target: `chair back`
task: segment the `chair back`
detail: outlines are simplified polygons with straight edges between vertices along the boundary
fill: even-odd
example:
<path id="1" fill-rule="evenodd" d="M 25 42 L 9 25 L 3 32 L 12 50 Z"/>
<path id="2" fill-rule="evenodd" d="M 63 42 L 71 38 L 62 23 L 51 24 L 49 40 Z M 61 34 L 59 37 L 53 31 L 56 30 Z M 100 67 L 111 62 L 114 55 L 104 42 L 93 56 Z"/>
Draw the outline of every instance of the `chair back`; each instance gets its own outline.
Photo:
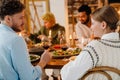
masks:
<path id="1" fill-rule="evenodd" d="M 89 76 L 92 74 L 98 73 L 103 75 L 109 80 L 115 80 L 111 78 L 113 77 L 109 76 L 111 75 L 106 72 L 107 71 L 113 72 L 119 75 L 120 77 L 120 70 L 116 68 L 107 66 L 98 66 L 94 68 L 87 71 L 87 73 L 80 79 L 78 80 L 84 80 Z"/>

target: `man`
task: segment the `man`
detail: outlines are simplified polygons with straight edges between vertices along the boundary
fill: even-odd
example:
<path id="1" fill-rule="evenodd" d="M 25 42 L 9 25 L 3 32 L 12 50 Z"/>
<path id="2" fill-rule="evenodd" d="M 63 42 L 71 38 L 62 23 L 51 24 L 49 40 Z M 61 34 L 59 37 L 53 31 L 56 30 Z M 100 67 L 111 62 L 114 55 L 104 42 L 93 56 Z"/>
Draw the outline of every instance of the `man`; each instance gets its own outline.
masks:
<path id="1" fill-rule="evenodd" d="M 35 66 L 35 67 L 31 65 L 28 53 L 26 44 L 24 40 L 21 36 L 18 36 L 16 32 L 21 31 L 22 27 L 24 24 L 24 18 L 25 14 L 24 11 L 25 7 L 20 1 L 16 0 L 7 0 L 3 2 L 0 2 L 1 3 L 0 8 L 0 18 L 1 22 L 0 27 L 0 80 L 39 80 L 40 77 L 42 73 L 42 68 L 44 68 L 48 61 L 49 63 L 50 59 L 50 55 L 47 50 L 45 51 L 41 57 L 41 59 L 37 66 Z"/>
<path id="2" fill-rule="evenodd" d="M 78 18 L 78 22 L 75 27 L 75 30 L 80 43 L 83 43 L 83 39 L 86 40 L 84 39 L 89 39 L 92 33 L 91 32 L 90 25 L 91 27 L 91 22 L 90 18 L 91 8 L 87 5 L 81 5 L 78 9 L 78 16 L 77 14 Z"/>

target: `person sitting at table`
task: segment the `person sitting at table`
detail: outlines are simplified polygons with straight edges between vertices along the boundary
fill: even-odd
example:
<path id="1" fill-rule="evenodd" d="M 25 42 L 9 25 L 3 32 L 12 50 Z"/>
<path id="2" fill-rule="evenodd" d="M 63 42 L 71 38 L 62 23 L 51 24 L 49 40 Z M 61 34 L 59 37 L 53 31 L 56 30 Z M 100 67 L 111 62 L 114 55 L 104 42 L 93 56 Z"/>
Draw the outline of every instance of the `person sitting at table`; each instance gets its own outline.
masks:
<path id="1" fill-rule="evenodd" d="M 116 10 L 112 7 L 108 5 L 109 6 L 103 6 L 103 7 L 96 10 L 91 14 L 91 21 L 92 23 L 91 28 L 94 33 L 94 35 L 101 38 L 101 39 L 92 40 L 91 42 L 87 44 L 87 45 L 80 53 L 75 59 L 74 61 L 71 61 L 65 65 L 63 67 L 61 70 L 61 76 L 62 80 L 77 80 L 81 78 L 88 70 L 93 68 L 97 66 L 107 66 L 114 67 L 120 69 L 120 57 L 119 59 L 120 53 L 120 33 L 116 32 L 115 31 L 117 27 L 117 25 L 120 25 L 119 16 Z M 93 75 L 94 76 L 89 76 L 89 80 L 106 80 L 105 77 L 104 77 L 100 75 L 97 76 Z M 112 77 L 113 80 L 120 80 L 120 76 L 118 75 L 113 74 L 108 72 Z"/>
<path id="2" fill-rule="evenodd" d="M 48 40 L 49 35 L 50 35 L 52 39 L 51 43 L 54 44 L 59 44 L 60 42 L 58 38 L 58 31 L 60 31 L 65 32 L 65 28 L 57 23 L 56 22 L 54 14 L 50 12 L 45 13 L 43 16 L 42 14 L 42 19 L 44 23 L 44 26 L 41 27 L 38 33 L 31 34 L 29 38 L 35 42 L 36 43 L 42 42 L 41 41 L 43 37 L 45 40 Z"/>
<path id="3" fill-rule="evenodd" d="M 78 12 L 77 17 L 78 21 L 76 25 L 75 26 L 75 31 L 80 44 L 87 44 L 89 41 L 91 37 L 92 33 L 91 28 L 90 30 L 91 24 L 91 19 L 90 15 L 91 13 L 91 9 L 88 5 L 84 4 L 83 4 L 78 8 Z M 80 45 L 81 48 L 84 46 Z"/>
<path id="4" fill-rule="evenodd" d="M 47 49 L 41 57 L 40 61 L 37 66 L 33 66 L 30 61 L 30 59 L 27 48 L 26 44 L 24 39 L 15 32 L 17 32 L 21 31 L 22 27 L 24 26 L 25 14 L 25 6 L 19 1 L 21 0 L 0 0 L 0 22 L 1 20 L 0 27 L 0 80 L 39 80 L 41 76 L 42 72 L 42 70 L 51 59 L 51 56 Z"/>

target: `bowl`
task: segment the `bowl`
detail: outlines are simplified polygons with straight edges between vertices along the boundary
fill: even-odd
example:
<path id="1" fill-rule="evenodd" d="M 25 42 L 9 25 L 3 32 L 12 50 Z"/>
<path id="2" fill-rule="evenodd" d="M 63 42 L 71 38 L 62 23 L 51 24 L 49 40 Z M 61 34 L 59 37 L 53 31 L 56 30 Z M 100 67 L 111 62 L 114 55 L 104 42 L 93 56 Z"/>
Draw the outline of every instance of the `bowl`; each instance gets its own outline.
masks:
<path id="1" fill-rule="evenodd" d="M 52 47 L 55 49 L 61 49 L 61 45 L 57 44 Z"/>
<path id="2" fill-rule="evenodd" d="M 30 54 L 30 56 L 29 54 L 30 60 L 32 64 L 33 66 L 34 64 L 34 66 L 38 64 L 40 60 L 40 56 L 35 54 Z"/>
<path id="3" fill-rule="evenodd" d="M 33 48 L 29 48 L 29 53 L 31 54 L 35 54 L 41 56 L 44 51 L 44 49 L 42 48 L 35 47 Z"/>

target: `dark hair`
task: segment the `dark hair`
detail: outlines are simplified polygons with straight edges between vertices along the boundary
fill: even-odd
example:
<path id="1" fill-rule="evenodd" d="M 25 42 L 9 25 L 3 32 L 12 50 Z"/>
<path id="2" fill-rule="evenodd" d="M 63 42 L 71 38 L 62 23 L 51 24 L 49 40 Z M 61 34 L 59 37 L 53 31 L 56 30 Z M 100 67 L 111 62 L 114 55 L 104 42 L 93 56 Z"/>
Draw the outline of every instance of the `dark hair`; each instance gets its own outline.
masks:
<path id="1" fill-rule="evenodd" d="M 78 12 L 84 12 L 85 11 L 87 15 L 90 15 L 91 13 L 91 8 L 87 5 L 83 4 L 85 5 L 81 5 L 78 9 Z"/>
<path id="2" fill-rule="evenodd" d="M 22 11 L 26 8 L 25 7 L 20 1 L 21 0 L 2 0 L 0 6 L 0 19 L 3 20 L 6 15 L 13 15 Z"/>

